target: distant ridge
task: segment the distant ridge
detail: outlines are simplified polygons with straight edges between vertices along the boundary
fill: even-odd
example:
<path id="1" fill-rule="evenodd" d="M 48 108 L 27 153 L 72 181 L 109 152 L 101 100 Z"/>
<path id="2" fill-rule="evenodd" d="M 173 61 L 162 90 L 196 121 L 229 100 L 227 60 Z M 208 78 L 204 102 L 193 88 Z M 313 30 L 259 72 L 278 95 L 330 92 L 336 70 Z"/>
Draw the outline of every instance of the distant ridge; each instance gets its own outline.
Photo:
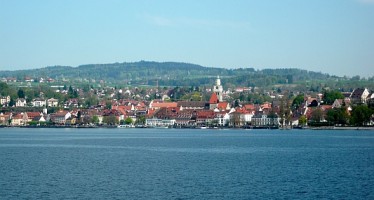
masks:
<path id="1" fill-rule="evenodd" d="M 253 68 L 245 68 L 231 69 L 211 67 L 205 67 L 195 64 L 179 62 L 166 62 L 141 61 L 137 62 L 131 62 L 100 64 L 87 64 L 76 67 L 66 66 L 50 66 L 37 69 L 33 69 L 9 71 L 0 71 L 0 78 L 14 77 L 21 79 L 26 76 L 35 78 L 46 77 L 52 78 L 58 80 L 62 78 L 72 80 L 78 79 L 101 80 L 114 83 L 127 83 L 147 85 L 154 85 L 156 80 L 161 85 L 178 85 L 182 86 L 195 85 L 204 85 L 212 83 L 214 79 L 209 77 L 221 76 L 228 83 L 236 85 L 251 86 L 263 86 L 275 84 L 293 83 L 298 81 L 319 80 L 325 80 L 339 77 L 326 74 L 293 68 L 275 69 L 268 69 L 256 70 Z"/>

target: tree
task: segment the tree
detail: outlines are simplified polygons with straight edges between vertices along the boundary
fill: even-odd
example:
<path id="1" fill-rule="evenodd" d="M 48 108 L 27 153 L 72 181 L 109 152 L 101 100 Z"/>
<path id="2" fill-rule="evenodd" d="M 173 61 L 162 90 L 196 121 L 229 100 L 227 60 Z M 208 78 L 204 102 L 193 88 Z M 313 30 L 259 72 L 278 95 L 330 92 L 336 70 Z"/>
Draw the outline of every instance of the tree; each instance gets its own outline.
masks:
<path id="1" fill-rule="evenodd" d="M 19 89 L 17 93 L 18 97 L 21 98 L 25 98 L 25 94 L 23 90 L 21 89 Z"/>
<path id="2" fill-rule="evenodd" d="M 111 101 L 107 100 L 109 101 L 106 101 L 106 105 L 105 108 L 108 109 L 112 109 L 112 105 Z"/>
<path id="3" fill-rule="evenodd" d="M 37 92 L 35 91 L 37 90 L 28 89 L 24 91 L 26 100 L 27 102 L 31 102 L 34 98 L 38 96 Z"/>
<path id="4" fill-rule="evenodd" d="M 89 96 L 89 97 L 85 99 L 85 104 L 87 108 L 88 106 L 88 108 L 92 106 L 97 105 L 99 102 L 96 96 L 92 95 Z"/>
<path id="5" fill-rule="evenodd" d="M 323 100 L 324 104 L 331 105 L 332 105 L 335 100 L 338 99 L 344 99 L 344 97 L 341 92 L 337 91 L 324 91 L 323 98 Z"/>
<path id="6" fill-rule="evenodd" d="M 95 115 L 94 115 L 91 120 L 92 123 L 94 124 L 98 124 L 99 122 L 99 117 Z"/>
<path id="7" fill-rule="evenodd" d="M 103 118 L 103 122 L 108 125 L 114 125 L 119 123 L 117 117 L 113 115 L 109 115 L 111 116 L 104 116 Z"/>
<path id="8" fill-rule="evenodd" d="M 304 95 L 302 94 L 297 95 L 295 98 L 294 98 L 292 103 L 292 107 L 297 109 L 303 102 L 304 104 Z"/>
<path id="9" fill-rule="evenodd" d="M 194 92 L 191 96 L 191 100 L 194 101 L 200 101 L 202 97 L 202 94 L 199 92 Z"/>
<path id="10" fill-rule="evenodd" d="M 81 119 L 81 115 L 82 115 L 81 111 L 78 111 L 77 115 L 77 119 L 80 123 Z"/>
<path id="11" fill-rule="evenodd" d="M 289 84 L 292 84 L 293 82 L 293 76 L 291 75 L 287 75 L 287 80 Z"/>
<path id="12" fill-rule="evenodd" d="M 84 115 L 84 117 L 82 119 L 82 123 L 85 124 L 89 124 L 92 120 L 92 118 L 88 115 Z"/>
<path id="13" fill-rule="evenodd" d="M 237 127 L 241 126 L 242 125 L 242 121 L 241 114 L 238 112 L 235 112 L 231 113 L 230 121 L 232 126 Z"/>
<path id="14" fill-rule="evenodd" d="M 143 124 L 144 125 L 146 121 L 146 118 L 143 116 L 142 116 L 138 117 L 139 118 L 135 121 L 139 124 Z"/>
<path id="15" fill-rule="evenodd" d="M 277 125 L 276 121 L 278 120 L 278 116 L 277 115 L 274 111 L 270 111 L 268 115 L 267 116 L 269 119 L 270 117 L 270 125 L 272 126 Z M 281 123 L 283 124 L 283 120 Z"/>
<path id="16" fill-rule="evenodd" d="M 311 121 L 316 122 L 321 122 L 323 119 L 323 111 L 319 108 L 315 109 L 311 114 Z"/>
<path id="17" fill-rule="evenodd" d="M 14 99 L 12 98 L 10 98 L 9 105 L 9 107 L 13 107 L 16 103 Z"/>
<path id="18" fill-rule="evenodd" d="M 240 105 L 239 101 L 241 100 L 236 99 L 234 102 L 234 106 L 235 108 L 240 106 Z"/>
<path id="19" fill-rule="evenodd" d="M 299 119 L 299 125 L 304 126 L 307 124 L 307 120 L 306 116 L 302 115 Z"/>
<path id="20" fill-rule="evenodd" d="M 1 82 L 0 83 L 0 96 L 8 96 L 8 95 L 14 98 L 17 98 L 17 92 L 14 87 L 9 87 L 9 85 L 5 83 Z"/>
<path id="21" fill-rule="evenodd" d="M 327 112 L 326 120 L 330 123 L 335 125 L 337 124 L 346 125 L 349 117 L 345 107 L 341 107 L 343 108 L 338 108 L 332 109 Z"/>
<path id="22" fill-rule="evenodd" d="M 133 119 L 129 117 L 127 117 L 124 121 L 125 124 L 128 125 L 133 123 Z"/>
<path id="23" fill-rule="evenodd" d="M 69 98 L 77 98 L 78 96 L 78 92 L 71 87 L 73 86 L 69 86 L 68 93 Z"/>
<path id="24" fill-rule="evenodd" d="M 373 112 L 367 105 L 359 105 L 355 107 L 354 106 L 351 115 L 351 124 L 358 126 L 362 126 L 368 124 L 366 123 L 370 122 L 371 114 L 372 116 Z"/>

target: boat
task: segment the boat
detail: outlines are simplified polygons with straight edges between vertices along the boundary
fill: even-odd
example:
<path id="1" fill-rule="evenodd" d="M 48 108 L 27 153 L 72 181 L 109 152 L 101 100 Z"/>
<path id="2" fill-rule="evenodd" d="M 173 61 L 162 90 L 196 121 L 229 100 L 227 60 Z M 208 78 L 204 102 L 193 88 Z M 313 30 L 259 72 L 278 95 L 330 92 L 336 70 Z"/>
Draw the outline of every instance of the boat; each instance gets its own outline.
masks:
<path id="1" fill-rule="evenodd" d="M 135 128 L 135 126 L 133 125 L 118 125 L 117 128 Z"/>
<path id="2" fill-rule="evenodd" d="M 155 126 L 152 128 L 164 129 L 169 128 L 169 126 Z"/>

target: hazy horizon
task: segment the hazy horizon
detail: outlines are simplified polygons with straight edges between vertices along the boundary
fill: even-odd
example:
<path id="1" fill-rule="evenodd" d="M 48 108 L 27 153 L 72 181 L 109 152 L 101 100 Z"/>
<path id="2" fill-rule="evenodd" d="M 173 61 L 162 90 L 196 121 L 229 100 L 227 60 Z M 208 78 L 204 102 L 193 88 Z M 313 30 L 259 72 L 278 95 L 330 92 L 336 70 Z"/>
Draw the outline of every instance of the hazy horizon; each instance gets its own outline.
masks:
<path id="1" fill-rule="evenodd" d="M 29 70 L 35 70 L 44 68 L 49 67 L 71 67 L 76 68 L 80 66 L 91 65 L 102 65 L 120 63 L 128 63 L 147 62 L 151 62 L 166 63 L 170 62 L 179 63 L 186 63 L 196 65 L 198 65 L 202 67 L 213 68 L 232 69 L 237 69 L 240 67 L 236 68 L 232 68 L 218 67 L 207 66 L 201 65 L 197 63 L 182 62 L 172 61 L 157 61 L 143 60 L 139 60 L 141 61 L 128 62 L 126 61 L 122 62 L 102 63 L 87 63 L 76 66 L 62 65 L 55 65 L 40 67 L 31 68 L 21 69 L 13 69 L 7 70 L 9 69 L 4 70 L 0 69 L 0 73 L 2 71 L 10 71 Z M 274 69 L 299 69 L 304 70 L 304 69 L 293 67 L 281 67 L 265 68 L 245 67 L 243 68 L 252 68 L 255 70 Z M 333 74 L 321 71 L 315 71 L 311 69 L 305 69 L 305 70 L 318 73 L 327 74 L 331 76 L 345 77 L 343 76 L 345 76 L 350 78 L 358 75 L 345 75 L 341 76 L 336 74 Z M 373 76 L 359 76 L 362 77 L 367 77 L 365 78 L 372 77 Z"/>
<path id="2" fill-rule="evenodd" d="M 183 62 L 196 64 L 207 67 L 232 68 L 253 68 L 261 70 L 267 68 L 295 68 L 341 76 L 353 76 L 370 77 L 374 75 L 374 0 L 308 0 L 304 1 L 292 0 L 275 1 L 269 0 L 207 1 L 173 1 L 169 0 L 155 1 L 129 1 L 111 0 L 107 1 L 83 0 L 49 1 L 45 0 L 35 1 L 18 0 L 12 1 L 0 1 L 0 70 L 10 70 L 33 69 L 51 66 L 70 66 L 74 67 L 87 64 L 103 64 L 121 62 L 137 62 L 143 60 L 159 62 Z"/>

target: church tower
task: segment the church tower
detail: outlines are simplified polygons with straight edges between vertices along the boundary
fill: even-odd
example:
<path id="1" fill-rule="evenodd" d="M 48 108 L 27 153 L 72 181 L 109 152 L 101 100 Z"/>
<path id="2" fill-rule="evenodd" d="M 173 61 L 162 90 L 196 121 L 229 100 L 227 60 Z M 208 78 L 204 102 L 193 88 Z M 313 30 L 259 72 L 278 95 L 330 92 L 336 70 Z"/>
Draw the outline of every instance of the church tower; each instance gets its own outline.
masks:
<path id="1" fill-rule="evenodd" d="M 221 84 L 221 80 L 220 80 L 219 76 L 217 76 L 216 83 L 213 87 L 213 92 L 216 94 L 219 101 L 220 102 L 224 101 L 223 100 L 222 98 L 223 88 Z"/>

